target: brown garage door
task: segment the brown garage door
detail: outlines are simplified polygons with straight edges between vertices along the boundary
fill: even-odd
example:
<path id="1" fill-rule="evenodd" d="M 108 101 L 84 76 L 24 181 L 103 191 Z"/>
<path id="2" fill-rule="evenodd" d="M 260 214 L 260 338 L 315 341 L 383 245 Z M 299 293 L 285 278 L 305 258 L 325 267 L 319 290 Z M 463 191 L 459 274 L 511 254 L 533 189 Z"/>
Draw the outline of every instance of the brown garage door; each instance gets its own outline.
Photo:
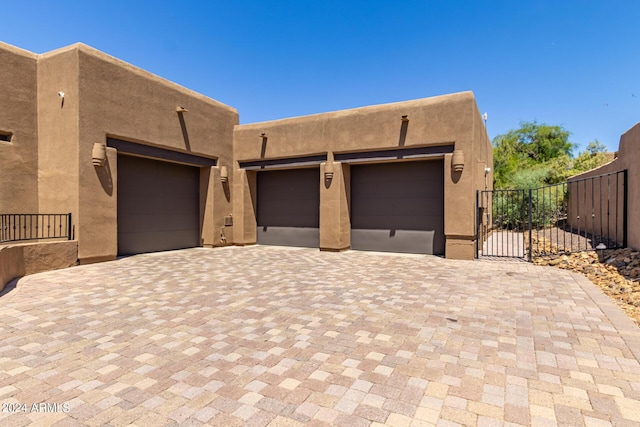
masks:
<path id="1" fill-rule="evenodd" d="M 177 249 L 199 246 L 199 169 L 194 167 L 126 155 L 118 155 L 118 177 L 117 181 L 118 193 L 117 211 L 118 215 L 118 252 L 122 255 Z"/>
<path id="2" fill-rule="evenodd" d="M 442 160 L 402 162 L 368 165 L 351 165 L 351 249 L 377 251 L 434 254 L 444 254 L 444 167 Z"/>
<path id="3" fill-rule="evenodd" d="M 257 172 L 257 240 L 258 244 L 309 247 L 319 247 L 319 210 L 320 180 L 318 168 L 268 171 Z"/>

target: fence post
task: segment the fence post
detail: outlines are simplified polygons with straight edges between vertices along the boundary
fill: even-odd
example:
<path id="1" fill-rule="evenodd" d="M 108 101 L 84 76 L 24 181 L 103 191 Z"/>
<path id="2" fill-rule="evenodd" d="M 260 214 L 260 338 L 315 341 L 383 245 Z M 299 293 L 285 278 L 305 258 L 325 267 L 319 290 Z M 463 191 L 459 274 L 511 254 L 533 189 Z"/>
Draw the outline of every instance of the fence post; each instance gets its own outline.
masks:
<path id="1" fill-rule="evenodd" d="M 72 213 L 69 213 L 68 216 L 68 222 L 67 226 L 68 240 L 72 240 L 72 233 L 71 229 L 72 225 Z"/>
<path id="2" fill-rule="evenodd" d="M 528 232 L 529 236 L 528 251 L 528 259 L 531 263 L 532 259 L 532 191 L 531 187 L 528 191 L 529 193 L 529 201 L 528 212 L 529 216 L 528 221 L 528 228 L 529 228 Z"/>
<path id="3" fill-rule="evenodd" d="M 479 235 L 480 221 L 479 216 L 480 218 L 479 211 L 480 207 L 479 206 L 479 190 L 476 190 L 476 202 L 475 217 L 476 223 L 475 244 L 475 259 L 479 258 Z"/>
<path id="4" fill-rule="evenodd" d="M 627 229 L 628 214 L 627 210 L 628 198 L 628 171 L 625 169 L 623 172 L 623 231 L 623 247 L 626 248 L 628 244 L 627 238 L 628 234 Z"/>

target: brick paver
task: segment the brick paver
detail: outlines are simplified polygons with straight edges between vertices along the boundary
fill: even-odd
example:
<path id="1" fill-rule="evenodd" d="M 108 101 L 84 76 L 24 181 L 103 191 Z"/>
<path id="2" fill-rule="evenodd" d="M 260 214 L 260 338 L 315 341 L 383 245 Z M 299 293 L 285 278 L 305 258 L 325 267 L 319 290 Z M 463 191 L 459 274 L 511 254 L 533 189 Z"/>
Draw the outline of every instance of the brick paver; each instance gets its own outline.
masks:
<path id="1" fill-rule="evenodd" d="M 391 255 L 359 252 L 329 253 L 311 249 L 254 246 L 187 250 L 144 255 L 25 277 L 0 299 L 0 425 L 228 425 L 279 426 L 316 425 L 578 425 L 595 426 L 640 424 L 640 330 L 590 282 L 575 273 L 527 264 L 443 260 L 435 257 Z"/>

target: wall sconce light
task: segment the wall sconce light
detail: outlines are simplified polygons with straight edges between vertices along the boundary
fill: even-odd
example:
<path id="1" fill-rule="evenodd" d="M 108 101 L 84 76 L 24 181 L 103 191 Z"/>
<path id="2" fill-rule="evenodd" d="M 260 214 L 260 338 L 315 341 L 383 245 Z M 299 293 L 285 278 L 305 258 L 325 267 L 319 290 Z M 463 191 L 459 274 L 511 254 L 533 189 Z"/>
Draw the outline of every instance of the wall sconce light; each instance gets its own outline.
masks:
<path id="1" fill-rule="evenodd" d="M 404 122 L 408 122 L 409 120 L 408 115 L 403 115 L 401 119 L 403 123 Z"/>
<path id="2" fill-rule="evenodd" d="M 228 170 L 227 166 L 221 166 L 220 169 L 220 178 L 222 183 L 227 183 L 228 181 Z"/>
<path id="3" fill-rule="evenodd" d="M 333 162 L 326 162 L 325 165 L 324 174 L 325 180 L 332 180 L 334 175 L 334 166 Z"/>
<path id="4" fill-rule="evenodd" d="M 263 132 L 263 133 L 260 134 L 260 137 L 264 139 L 267 138 L 267 134 Z"/>
<path id="5" fill-rule="evenodd" d="M 491 172 L 491 168 L 487 167 L 486 166 L 484 170 L 486 176 L 488 174 Z"/>
<path id="6" fill-rule="evenodd" d="M 462 150 L 454 150 L 452 157 L 452 168 L 454 172 L 462 172 L 464 168 L 464 154 Z"/>
<path id="7" fill-rule="evenodd" d="M 188 109 L 182 106 L 177 106 L 176 108 L 176 112 L 180 113 L 184 113 L 189 111 Z"/>
<path id="8" fill-rule="evenodd" d="M 59 97 L 64 98 L 65 94 L 63 91 L 59 91 L 58 94 Z"/>
<path id="9" fill-rule="evenodd" d="M 92 151 L 92 162 L 94 166 L 99 167 L 103 167 L 106 162 L 106 148 L 105 144 L 101 143 L 94 143 Z"/>

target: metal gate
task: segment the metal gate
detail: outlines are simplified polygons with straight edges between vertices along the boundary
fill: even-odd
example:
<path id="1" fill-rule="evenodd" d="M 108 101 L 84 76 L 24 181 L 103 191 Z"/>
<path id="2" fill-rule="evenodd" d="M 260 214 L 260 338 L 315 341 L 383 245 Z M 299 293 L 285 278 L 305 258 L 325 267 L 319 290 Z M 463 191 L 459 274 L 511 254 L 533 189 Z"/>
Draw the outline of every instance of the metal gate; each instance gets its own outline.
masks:
<path id="1" fill-rule="evenodd" d="M 518 189 L 478 191 L 476 197 L 476 221 L 477 225 L 476 246 L 477 257 L 500 257 L 525 259 L 530 261 L 537 256 L 564 254 L 581 251 L 627 247 L 627 170 L 573 180 L 559 184 L 524 190 Z"/>

